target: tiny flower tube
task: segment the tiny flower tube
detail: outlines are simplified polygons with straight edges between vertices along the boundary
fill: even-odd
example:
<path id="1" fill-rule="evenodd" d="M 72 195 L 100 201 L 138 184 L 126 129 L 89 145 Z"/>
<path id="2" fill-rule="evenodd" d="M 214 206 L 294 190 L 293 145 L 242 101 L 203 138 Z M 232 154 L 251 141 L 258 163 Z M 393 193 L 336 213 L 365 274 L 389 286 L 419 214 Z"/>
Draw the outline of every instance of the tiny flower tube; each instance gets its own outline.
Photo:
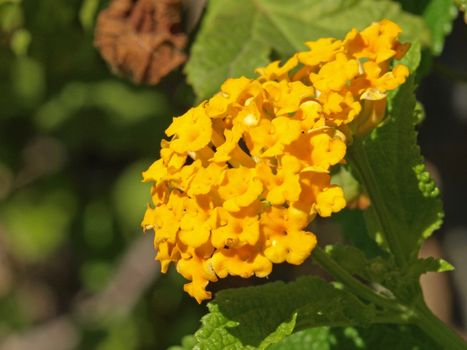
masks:
<path id="1" fill-rule="evenodd" d="M 199 302 L 212 297 L 206 289 L 209 283 L 228 276 L 267 277 L 275 264 L 286 262 L 299 265 L 309 257 L 317 242 L 316 236 L 306 228 L 316 216 L 329 217 L 346 206 L 342 187 L 331 184 L 330 169 L 345 162 L 347 145 L 353 138 L 366 134 L 376 127 L 384 118 L 387 92 L 395 89 L 407 80 L 408 70 L 403 64 L 392 66 L 392 60 L 402 58 L 409 46 L 398 42 L 400 27 L 388 20 L 382 20 L 360 31 L 352 29 L 343 40 L 328 38 L 306 43 L 309 50 L 297 53 L 282 65 L 277 61 L 257 70 L 257 79 L 239 78 L 226 80 L 217 94 L 173 120 L 166 133 L 170 140 L 162 140 L 160 156 L 143 174 L 143 181 L 152 183 L 152 205 L 148 206 L 142 224 L 143 230 L 155 230 L 154 244 L 164 273 L 172 262 L 188 282 L 183 289 Z"/>

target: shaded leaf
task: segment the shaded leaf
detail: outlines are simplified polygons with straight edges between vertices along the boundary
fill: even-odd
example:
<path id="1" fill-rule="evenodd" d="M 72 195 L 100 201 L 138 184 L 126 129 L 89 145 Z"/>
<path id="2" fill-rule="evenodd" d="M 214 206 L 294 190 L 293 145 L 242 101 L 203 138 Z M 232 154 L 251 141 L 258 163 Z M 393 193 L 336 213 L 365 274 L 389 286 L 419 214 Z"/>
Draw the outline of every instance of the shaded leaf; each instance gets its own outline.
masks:
<path id="1" fill-rule="evenodd" d="M 350 294 L 331 285 L 316 277 L 305 277 L 291 283 L 275 282 L 256 287 L 241 288 L 221 291 L 217 295 L 215 300 L 208 304 L 209 312 L 202 320 L 202 328 L 194 335 L 199 342 L 195 349 L 248 349 L 276 342 L 292 331 L 291 325 L 296 313 L 296 325 L 298 329 L 313 326 L 336 325 L 365 325 L 370 323 L 375 315 L 375 307 L 363 303 Z"/>

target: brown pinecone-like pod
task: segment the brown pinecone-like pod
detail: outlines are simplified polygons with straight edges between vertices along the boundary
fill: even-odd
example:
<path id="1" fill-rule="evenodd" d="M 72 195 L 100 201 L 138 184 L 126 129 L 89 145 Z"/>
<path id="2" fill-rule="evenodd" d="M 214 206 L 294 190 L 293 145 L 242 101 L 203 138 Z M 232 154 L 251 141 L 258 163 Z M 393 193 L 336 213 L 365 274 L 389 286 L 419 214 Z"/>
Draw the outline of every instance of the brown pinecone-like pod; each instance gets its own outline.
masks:
<path id="1" fill-rule="evenodd" d="M 128 76 L 136 83 L 156 84 L 166 75 L 185 61 L 187 56 L 182 52 L 187 42 L 187 35 L 181 31 L 181 0 L 113 0 L 107 9 L 103 10 L 99 15 L 96 27 L 94 44 L 100 51 L 102 56 L 110 65 L 115 72 Z"/>

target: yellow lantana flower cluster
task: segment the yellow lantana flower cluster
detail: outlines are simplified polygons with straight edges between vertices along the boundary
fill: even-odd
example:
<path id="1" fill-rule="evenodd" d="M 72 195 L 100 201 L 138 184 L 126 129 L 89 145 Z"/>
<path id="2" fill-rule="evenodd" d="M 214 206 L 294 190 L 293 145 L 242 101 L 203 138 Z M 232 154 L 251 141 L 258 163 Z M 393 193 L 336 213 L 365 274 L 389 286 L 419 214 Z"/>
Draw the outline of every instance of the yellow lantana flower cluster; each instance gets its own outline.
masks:
<path id="1" fill-rule="evenodd" d="M 409 71 L 403 64 L 390 68 L 390 59 L 400 59 L 408 47 L 397 42 L 400 28 L 392 22 L 383 19 L 360 32 L 354 29 L 342 40 L 327 38 L 307 43 L 308 51 L 297 53 L 282 66 L 277 61 L 257 70 L 259 77 L 255 79 L 241 78 L 227 80 L 216 95 L 173 120 L 166 132 L 171 141 L 162 140 L 160 158 L 143 173 L 144 181 L 154 182 L 152 189 L 153 206 L 148 206 L 142 224 L 145 230 L 154 229 L 157 258 L 161 263 L 162 272 L 166 272 L 170 263 L 174 262 L 179 272 L 189 281 L 183 288 L 199 302 L 212 296 L 206 289 L 208 283 L 230 275 L 245 277 L 270 275 L 274 263 L 302 264 L 316 245 L 316 236 L 306 228 L 316 215 L 328 217 L 346 206 L 342 188 L 332 184 L 329 172 L 332 166 L 344 162 L 347 145 L 353 135 L 366 132 L 377 124 L 384 115 L 386 92 L 396 88 L 405 81 Z"/>

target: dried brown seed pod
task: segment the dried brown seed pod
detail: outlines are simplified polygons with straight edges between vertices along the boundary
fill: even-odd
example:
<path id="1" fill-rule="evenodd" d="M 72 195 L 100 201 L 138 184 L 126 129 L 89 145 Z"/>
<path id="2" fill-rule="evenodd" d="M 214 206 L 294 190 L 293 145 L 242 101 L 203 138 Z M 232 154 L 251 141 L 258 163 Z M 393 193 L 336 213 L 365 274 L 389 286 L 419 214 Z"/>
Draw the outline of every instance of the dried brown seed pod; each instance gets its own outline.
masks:
<path id="1" fill-rule="evenodd" d="M 110 65 L 114 72 L 128 76 L 136 83 L 157 84 L 160 79 L 186 61 L 186 55 L 182 52 L 187 42 L 187 35 L 181 31 L 181 15 L 182 5 L 181 0 L 113 0 L 109 6 L 99 14 L 95 31 L 95 45 L 100 51 L 102 56 Z"/>

